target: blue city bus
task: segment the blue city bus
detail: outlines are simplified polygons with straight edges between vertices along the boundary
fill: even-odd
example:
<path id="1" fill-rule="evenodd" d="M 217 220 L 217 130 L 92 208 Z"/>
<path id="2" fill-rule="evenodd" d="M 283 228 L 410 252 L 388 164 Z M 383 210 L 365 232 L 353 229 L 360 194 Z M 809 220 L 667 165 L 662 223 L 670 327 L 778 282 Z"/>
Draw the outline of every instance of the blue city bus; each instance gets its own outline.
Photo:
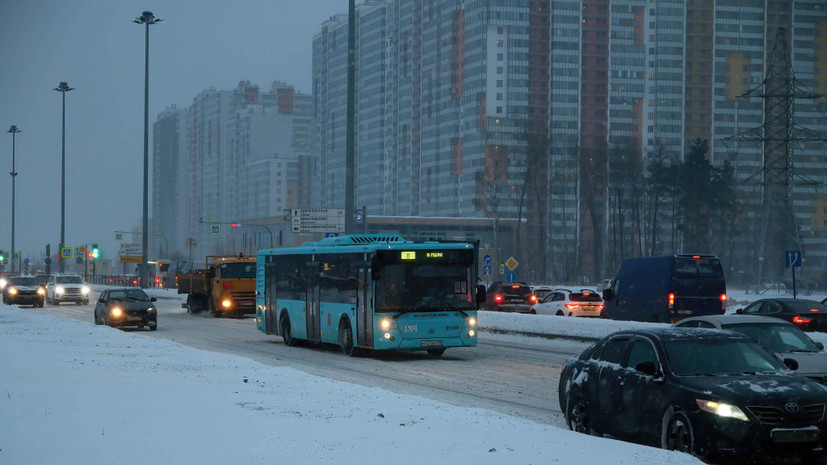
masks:
<path id="1" fill-rule="evenodd" d="M 484 286 L 476 286 L 478 269 L 478 245 L 464 242 L 411 242 L 397 235 L 346 235 L 304 244 L 298 247 L 262 250 L 258 252 L 256 281 L 257 297 L 256 325 L 259 331 L 272 335 L 281 335 L 286 345 L 293 346 L 299 340 L 315 344 L 337 344 L 348 355 L 365 350 L 427 351 L 431 356 L 441 356 L 446 348 L 475 346 L 478 303 L 484 300 Z"/>

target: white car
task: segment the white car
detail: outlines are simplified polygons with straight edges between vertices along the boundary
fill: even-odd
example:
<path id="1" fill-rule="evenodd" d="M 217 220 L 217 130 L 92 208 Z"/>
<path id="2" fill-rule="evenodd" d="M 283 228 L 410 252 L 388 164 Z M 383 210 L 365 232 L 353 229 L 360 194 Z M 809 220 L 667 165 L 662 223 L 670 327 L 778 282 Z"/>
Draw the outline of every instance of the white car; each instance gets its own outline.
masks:
<path id="1" fill-rule="evenodd" d="M 583 289 L 573 290 L 565 288 L 556 288 L 551 291 L 539 302 L 533 305 L 530 312 L 543 315 L 571 316 L 580 317 L 600 317 L 604 306 L 602 298 L 595 290 L 589 289 Z"/>
<path id="2" fill-rule="evenodd" d="M 80 276 L 75 274 L 57 274 L 51 276 L 46 287 L 46 303 L 51 304 L 58 305 L 62 302 L 72 302 L 85 305 L 89 303 L 89 298 L 90 288 L 85 284 Z"/>

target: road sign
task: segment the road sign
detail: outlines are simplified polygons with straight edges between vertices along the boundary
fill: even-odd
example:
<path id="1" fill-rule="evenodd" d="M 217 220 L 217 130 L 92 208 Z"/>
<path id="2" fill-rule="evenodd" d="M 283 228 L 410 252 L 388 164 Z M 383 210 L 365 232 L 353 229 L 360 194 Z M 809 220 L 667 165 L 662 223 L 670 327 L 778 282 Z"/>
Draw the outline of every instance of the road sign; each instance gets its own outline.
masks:
<path id="1" fill-rule="evenodd" d="M 121 263 L 141 263 L 141 261 L 142 257 L 140 255 L 136 256 L 125 256 L 123 255 L 119 257 Z"/>
<path id="2" fill-rule="evenodd" d="M 491 275 L 492 273 L 492 267 L 489 265 L 484 265 L 483 268 L 483 274 L 486 275 Z"/>
<path id="3" fill-rule="evenodd" d="M 338 237 L 339 235 L 339 233 L 335 232 L 328 232 L 324 234 L 326 238 L 331 237 Z"/>
<path id="4" fill-rule="evenodd" d="M 213 224 L 211 225 L 210 226 L 210 234 L 215 235 L 219 235 L 220 233 L 220 224 Z"/>
<path id="5" fill-rule="evenodd" d="M 64 258 L 70 258 L 72 255 L 72 249 L 68 247 L 64 247 L 63 249 L 62 247 L 61 256 Z"/>
<path id="6" fill-rule="evenodd" d="M 506 274 L 506 281 L 510 282 L 514 282 L 517 281 L 517 273 L 513 271 L 511 271 Z"/>
<path id="7" fill-rule="evenodd" d="M 505 265 L 501 264 L 499 266 L 499 274 L 505 274 Z"/>
<path id="8" fill-rule="evenodd" d="M 801 268 L 801 250 L 786 250 L 785 253 L 785 266 L 788 268 L 792 267 Z"/>
<path id="9" fill-rule="evenodd" d="M 24 264 L 28 265 L 30 262 L 28 258 L 27 258 L 23 260 Z"/>
<path id="10" fill-rule="evenodd" d="M 519 264 L 516 259 L 512 256 L 505 263 L 505 264 L 509 269 L 510 270 L 514 270 L 518 265 Z"/>
<path id="11" fill-rule="evenodd" d="M 116 232 L 115 235 L 115 241 L 122 241 L 123 239 L 123 233 Z"/>
<path id="12" fill-rule="evenodd" d="M 490 265 L 492 259 L 491 255 L 487 254 L 483 257 L 483 263 L 486 265 Z"/>
<path id="13" fill-rule="evenodd" d="M 119 246 L 119 256 L 142 256 L 142 245 L 139 243 L 121 243 Z"/>
<path id="14" fill-rule="evenodd" d="M 84 255 L 83 251 L 81 247 L 74 247 L 74 256 L 77 257 L 81 257 Z"/>
<path id="15" fill-rule="evenodd" d="M 291 216 L 291 231 L 295 233 L 317 233 L 336 232 L 341 233 L 345 231 L 345 209 L 292 209 Z"/>

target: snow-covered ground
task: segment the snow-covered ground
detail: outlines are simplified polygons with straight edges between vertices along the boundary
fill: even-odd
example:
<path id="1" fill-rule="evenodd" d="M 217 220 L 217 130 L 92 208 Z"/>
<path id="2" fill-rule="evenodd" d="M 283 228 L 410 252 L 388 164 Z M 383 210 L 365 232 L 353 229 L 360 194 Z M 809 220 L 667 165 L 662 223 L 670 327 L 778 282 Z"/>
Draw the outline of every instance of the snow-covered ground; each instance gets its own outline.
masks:
<path id="1" fill-rule="evenodd" d="M 198 350 L 164 340 L 0 304 L 0 440 L 0 464 L 157 464 L 298 463 L 381 463 L 578 464 L 681 464 L 700 463 L 687 455 L 573 433 L 550 426 L 479 409 L 462 408 L 410 396 L 315 377 L 290 368 L 265 366 L 246 359 Z"/>
<path id="2" fill-rule="evenodd" d="M 261 365 L 247 359 L 197 350 L 170 341 L 0 305 L 0 444 L 0 464 L 267 463 L 277 460 L 292 463 L 338 462 L 343 463 L 513 463 L 672 464 L 699 463 L 691 457 L 607 439 L 597 439 L 545 425 L 484 410 L 462 408 L 410 396 L 315 377 L 293 369 Z M 599 338 L 615 330 L 660 324 L 488 312 L 479 312 L 480 329 L 520 333 L 561 335 L 584 339 Z M 730 311 L 772 294 L 756 295 L 730 290 Z M 174 290 L 151 290 L 150 294 L 165 300 L 181 300 Z M 827 343 L 827 334 L 810 333 L 815 340 Z M 823 295 L 800 296 L 820 301 Z M 172 312 L 186 312 L 178 304 Z M 502 336 L 530 340 L 524 336 Z"/>

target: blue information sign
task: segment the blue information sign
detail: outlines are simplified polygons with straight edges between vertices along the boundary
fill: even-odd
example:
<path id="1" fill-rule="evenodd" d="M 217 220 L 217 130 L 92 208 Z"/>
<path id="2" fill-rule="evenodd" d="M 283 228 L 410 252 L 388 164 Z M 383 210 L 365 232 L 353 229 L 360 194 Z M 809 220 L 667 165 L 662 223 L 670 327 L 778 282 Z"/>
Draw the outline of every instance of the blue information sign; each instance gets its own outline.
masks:
<path id="1" fill-rule="evenodd" d="M 491 275 L 492 273 L 492 267 L 489 265 L 484 265 L 483 268 L 483 274 L 486 275 Z"/>
<path id="2" fill-rule="evenodd" d="M 511 271 L 506 274 L 506 280 L 509 282 L 513 282 L 517 281 L 517 273 L 513 271 Z"/>
<path id="3" fill-rule="evenodd" d="M 486 254 L 483 258 L 483 263 L 486 265 L 490 265 L 492 258 L 489 254 Z"/>
<path id="4" fill-rule="evenodd" d="M 331 237 L 338 237 L 339 235 L 339 233 L 335 232 L 328 232 L 324 234 L 326 238 Z"/>
<path id="5" fill-rule="evenodd" d="M 798 268 L 801 267 L 801 250 L 786 250 L 785 253 L 785 265 L 787 268 L 794 267 Z"/>

